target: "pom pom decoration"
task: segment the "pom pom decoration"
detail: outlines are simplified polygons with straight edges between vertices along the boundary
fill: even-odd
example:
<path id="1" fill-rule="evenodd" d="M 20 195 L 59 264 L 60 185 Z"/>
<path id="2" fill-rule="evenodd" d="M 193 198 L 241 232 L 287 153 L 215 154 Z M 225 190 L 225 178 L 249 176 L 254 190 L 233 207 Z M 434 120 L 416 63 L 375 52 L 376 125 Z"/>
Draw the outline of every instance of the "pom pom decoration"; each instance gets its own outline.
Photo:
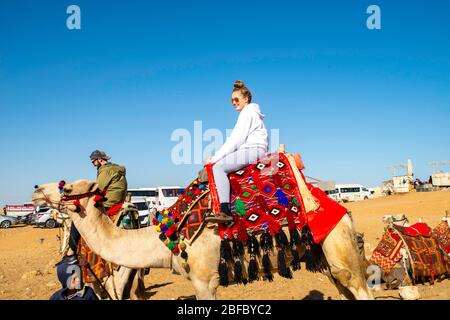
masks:
<path id="1" fill-rule="evenodd" d="M 178 245 L 174 245 L 176 246 L 171 250 L 173 254 L 178 254 L 180 252 L 179 247 Z"/>
<path id="2" fill-rule="evenodd" d="M 159 239 L 164 242 L 167 238 L 167 236 L 163 233 L 162 232 L 159 236 Z"/>
<path id="3" fill-rule="evenodd" d="M 98 194 L 97 193 L 94 197 L 93 201 L 94 200 L 95 203 L 96 201 L 96 203 L 104 201 L 104 197 L 102 195 Z"/>
<path id="4" fill-rule="evenodd" d="M 80 213 L 82 209 L 82 208 L 81 204 L 79 200 L 75 200 L 73 203 L 74 206 L 76 207 L 75 212 Z"/>
<path id="5" fill-rule="evenodd" d="M 58 184 L 58 188 L 61 194 L 63 193 L 63 189 L 66 183 L 64 180 L 61 180 Z"/>
<path id="6" fill-rule="evenodd" d="M 176 244 L 175 245 L 174 241 L 170 241 L 168 245 L 168 247 L 171 251 L 172 250 L 175 248 Z"/>

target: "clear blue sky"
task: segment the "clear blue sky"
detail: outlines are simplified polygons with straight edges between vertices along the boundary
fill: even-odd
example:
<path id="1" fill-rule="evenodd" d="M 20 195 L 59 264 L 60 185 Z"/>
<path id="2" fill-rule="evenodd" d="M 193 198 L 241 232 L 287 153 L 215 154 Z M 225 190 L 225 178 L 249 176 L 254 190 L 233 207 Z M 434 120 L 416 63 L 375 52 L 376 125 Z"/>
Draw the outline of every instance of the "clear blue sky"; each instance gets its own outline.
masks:
<path id="1" fill-rule="evenodd" d="M 319 1 L 176 1 L 43 1 L 1 0 L 0 5 L 0 206 L 28 201 L 34 185 L 64 179 L 68 181 L 80 178 L 95 179 L 96 173 L 88 158 L 91 151 L 100 148 L 111 154 L 114 162 L 127 166 L 130 187 L 170 184 L 187 185 L 200 169 L 200 165 L 174 165 L 169 155 L 175 143 L 169 139 L 176 127 L 193 130 L 194 120 L 203 120 L 203 128 L 233 128 L 237 115 L 229 102 L 233 81 L 240 78 L 247 83 L 265 114 L 267 128 L 280 128 L 281 141 L 286 144 L 288 151 L 301 153 L 307 167 L 306 174 L 317 178 L 375 186 L 390 176 L 388 166 L 412 159 L 416 177 L 426 178 L 433 172 L 427 161 L 450 159 L 450 46 L 450 1 L 367 1 L 363 0 Z M 372 3 L 381 7 L 382 29 L 371 31 L 366 28 L 366 9 Z M 66 9 L 71 3 L 81 7 L 81 30 L 69 31 L 66 26 Z"/>

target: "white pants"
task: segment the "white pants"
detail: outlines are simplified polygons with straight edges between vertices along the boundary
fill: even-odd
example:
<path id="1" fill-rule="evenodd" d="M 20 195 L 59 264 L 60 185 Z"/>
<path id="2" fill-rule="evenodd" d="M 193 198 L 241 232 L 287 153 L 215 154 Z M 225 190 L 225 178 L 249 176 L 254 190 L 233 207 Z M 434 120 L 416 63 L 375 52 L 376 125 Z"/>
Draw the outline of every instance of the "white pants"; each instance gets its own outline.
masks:
<path id="1" fill-rule="evenodd" d="M 260 159 L 265 155 L 267 151 L 262 148 L 248 148 L 238 150 L 226 156 L 214 164 L 212 169 L 213 169 L 214 178 L 217 190 L 220 203 L 230 203 L 230 183 L 227 175 L 232 172 L 237 171 L 255 162 Z"/>

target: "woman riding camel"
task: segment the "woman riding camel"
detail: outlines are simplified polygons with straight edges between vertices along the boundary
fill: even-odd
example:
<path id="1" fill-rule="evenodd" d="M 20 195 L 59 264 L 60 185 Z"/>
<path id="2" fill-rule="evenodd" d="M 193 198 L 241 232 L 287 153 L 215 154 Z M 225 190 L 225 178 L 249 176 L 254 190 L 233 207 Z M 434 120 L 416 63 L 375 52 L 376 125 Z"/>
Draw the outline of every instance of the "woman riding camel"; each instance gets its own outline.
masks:
<path id="1" fill-rule="evenodd" d="M 206 217 L 206 221 L 219 222 L 228 222 L 233 220 L 230 208 L 230 183 L 227 175 L 255 162 L 266 154 L 268 150 L 268 135 L 267 130 L 263 122 L 264 116 L 261 112 L 259 105 L 252 102 L 252 95 L 249 89 L 245 86 L 243 82 L 238 80 L 234 84 L 231 101 L 237 111 L 240 112 L 237 122 L 231 134 L 223 145 L 214 156 L 207 160 L 206 164 L 213 164 L 212 169 L 220 203 L 220 214 Z"/>

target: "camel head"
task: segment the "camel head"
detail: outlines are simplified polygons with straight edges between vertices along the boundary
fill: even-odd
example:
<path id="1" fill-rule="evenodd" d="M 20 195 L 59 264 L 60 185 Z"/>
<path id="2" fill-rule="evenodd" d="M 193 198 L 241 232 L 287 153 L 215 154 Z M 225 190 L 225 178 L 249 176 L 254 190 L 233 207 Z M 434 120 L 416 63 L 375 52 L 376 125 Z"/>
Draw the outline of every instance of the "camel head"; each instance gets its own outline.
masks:
<path id="1" fill-rule="evenodd" d="M 58 183 L 46 183 L 48 184 L 39 185 L 35 186 L 35 190 L 32 196 L 32 201 L 35 206 L 50 206 L 54 208 L 57 207 L 57 203 L 59 203 L 61 199 L 61 195 L 58 188 Z"/>
<path id="2" fill-rule="evenodd" d="M 384 215 L 382 219 L 382 220 L 385 225 L 396 224 L 394 225 L 404 226 L 408 226 L 409 221 L 405 214 L 397 215 Z"/>
<path id="3" fill-rule="evenodd" d="M 98 187 L 96 183 L 85 180 L 78 180 L 71 183 L 68 183 L 64 185 L 61 193 L 59 187 L 59 183 L 49 183 L 41 185 L 35 187 L 35 190 L 32 196 L 32 201 L 34 205 L 39 206 L 47 205 L 53 208 L 58 209 L 63 204 L 61 201 L 63 196 L 70 196 L 83 194 L 94 191 Z M 81 204 L 85 205 L 87 201 L 87 198 L 80 199 Z"/>

